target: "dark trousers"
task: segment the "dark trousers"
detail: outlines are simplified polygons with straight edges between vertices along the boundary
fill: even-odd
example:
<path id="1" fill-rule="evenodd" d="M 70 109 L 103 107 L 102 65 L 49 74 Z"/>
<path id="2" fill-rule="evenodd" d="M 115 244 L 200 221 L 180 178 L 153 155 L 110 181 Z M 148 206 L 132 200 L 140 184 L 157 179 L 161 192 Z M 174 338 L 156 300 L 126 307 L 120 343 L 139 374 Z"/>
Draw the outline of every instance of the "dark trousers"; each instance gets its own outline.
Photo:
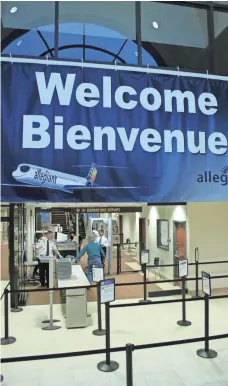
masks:
<path id="1" fill-rule="evenodd" d="M 39 264 L 35 266 L 33 272 L 33 278 L 35 278 L 35 274 L 36 276 L 38 269 L 39 271 Z"/>
<path id="2" fill-rule="evenodd" d="M 101 248 L 103 251 L 105 255 L 106 258 L 106 256 L 107 248 L 103 246 Z M 101 258 L 101 259 L 103 263 L 104 258 L 103 260 L 103 255 Z"/>
<path id="3" fill-rule="evenodd" d="M 39 268 L 40 278 L 40 282 L 42 286 L 45 286 L 46 283 L 49 288 L 49 263 L 43 263 L 39 262 Z"/>

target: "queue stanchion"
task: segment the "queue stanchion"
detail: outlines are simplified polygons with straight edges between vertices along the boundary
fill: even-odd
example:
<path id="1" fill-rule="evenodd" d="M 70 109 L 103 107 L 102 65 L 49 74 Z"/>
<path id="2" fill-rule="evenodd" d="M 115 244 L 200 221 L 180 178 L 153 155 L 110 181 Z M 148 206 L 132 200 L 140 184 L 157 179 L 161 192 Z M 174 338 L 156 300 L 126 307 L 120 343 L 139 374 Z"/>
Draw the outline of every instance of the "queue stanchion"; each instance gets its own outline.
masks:
<path id="1" fill-rule="evenodd" d="M 93 335 L 100 336 L 101 336 L 105 335 L 106 331 L 103 329 L 102 328 L 102 321 L 101 304 L 100 287 L 100 283 L 103 279 L 104 281 L 104 268 L 102 268 L 99 266 L 94 265 L 92 268 L 92 272 L 93 282 L 96 282 L 97 284 L 97 305 L 98 323 L 98 327 L 97 329 L 93 331 Z"/>
<path id="2" fill-rule="evenodd" d="M 3 382 L 4 378 L 3 375 L 0 375 L 0 383 Z"/>
<path id="3" fill-rule="evenodd" d="M 186 319 L 186 278 L 188 274 L 188 260 L 186 259 L 182 259 L 184 260 L 180 260 L 178 264 L 179 268 L 179 277 L 182 278 L 182 320 L 180 320 L 176 323 L 180 326 L 190 326 L 191 324 L 191 322 L 187 320 Z"/>
<path id="4" fill-rule="evenodd" d="M 204 297 L 205 315 L 204 314 L 205 322 L 205 345 L 203 349 L 201 349 L 197 350 L 197 355 L 202 358 L 208 359 L 212 359 L 216 357 L 217 356 L 217 352 L 216 351 L 209 348 L 209 299 L 211 295 L 211 281 L 210 274 L 206 273 L 207 272 L 202 272 L 202 288 L 204 293 Z"/>
<path id="5" fill-rule="evenodd" d="M 147 265 L 149 261 L 149 250 L 141 250 L 140 253 L 140 264 L 142 269 L 143 277 L 143 299 L 139 300 L 139 303 L 148 304 L 153 302 L 151 300 L 147 298 L 147 275 L 146 277 L 147 269 Z"/>
<path id="6" fill-rule="evenodd" d="M 117 273 L 118 275 L 121 274 L 121 257 L 120 244 L 118 244 L 117 247 Z"/>
<path id="7" fill-rule="evenodd" d="M 133 386 L 133 361 L 132 354 L 134 349 L 134 345 L 131 344 L 127 344 L 126 347 L 126 385 L 129 386 Z"/>
<path id="8" fill-rule="evenodd" d="M 56 322 L 60 322 L 60 320 L 53 319 L 53 290 L 50 290 L 50 288 L 53 288 L 54 286 L 53 278 L 54 274 L 54 257 L 46 257 L 42 258 L 39 259 L 42 259 L 41 262 L 47 262 L 49 263 L 49 297 L 50 314 L 50 318 L 49 320 L 45 320 L 41 323 L 48 323 L 48 325 L 44 327 L 42 327 L 42 330 L 48 331 L 53 330 L 57 330 L 61 328 L 61 326 L 57 326 L 52 323 Z"/>
<path id="9" fill-rule="evenodd" d="M 199 298 L 199 249 L 197 246 L 195 249 L 195 275 L 196 279 L 195 284 L 195 296 L 194 294 L 193 298 Z"/>
<path id="10" fill-rule="evenodd" d="M 1 345 L 6 345 L 13 344 L 16 340 L 16 338 L 14 337 L 10 337 L 9 334 L 9 303 L 8 305 L 9 299 L 9 290 L 6 288 L 4 291 L 4 319 L 5 325 L 4 327 L 5 331 L 5 335 L 2 339 L 1 337 Z"/>
<path id="11" fill-rule="evenodd" d="M 11 308 L 11 312 L 15 312 L 14 313 L 18 312 L 22 312 L 23 310 L 23 308 L 19 307 L 19 293 L 15 292 L 14 297 L 15 299 L 14 304 L 15 302 L 15 307 Z"/>
<path id="12" fill-rule="evenodd" d="M 106 323 L 105 327 L 106 331 L 106 357 L 105 361 L 102 361 L 98 363 L 97 367 L 100 371 L 105 372 L 111 372 L 115 371 L 119 368 L 119 364 L 115 361 L 112 361 L 110 357 L 110 302 L 113 302 L 115 299 L 115 280 L 116 279 L 112 278 L 111 279 L 107 279 L 100 282 L 100 294 L 101 304 L 105 304 L 105 319 Z"/>

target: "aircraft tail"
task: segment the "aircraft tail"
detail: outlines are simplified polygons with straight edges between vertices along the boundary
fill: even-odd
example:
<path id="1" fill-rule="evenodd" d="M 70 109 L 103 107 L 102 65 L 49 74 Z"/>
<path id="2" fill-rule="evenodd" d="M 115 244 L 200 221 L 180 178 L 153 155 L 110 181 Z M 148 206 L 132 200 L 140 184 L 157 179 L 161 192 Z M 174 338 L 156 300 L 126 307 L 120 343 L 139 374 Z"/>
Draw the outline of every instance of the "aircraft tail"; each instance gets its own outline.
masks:
<path id="1" fill-rule="evenodd" d="M 87 184 L 92 186 L 93 185 L 94 185 L 97 175 L 97 173 L 98 171 L 96 166 L 93 162 L 92 164 L 88 174 L 86 178 L 87 180 Z"/>

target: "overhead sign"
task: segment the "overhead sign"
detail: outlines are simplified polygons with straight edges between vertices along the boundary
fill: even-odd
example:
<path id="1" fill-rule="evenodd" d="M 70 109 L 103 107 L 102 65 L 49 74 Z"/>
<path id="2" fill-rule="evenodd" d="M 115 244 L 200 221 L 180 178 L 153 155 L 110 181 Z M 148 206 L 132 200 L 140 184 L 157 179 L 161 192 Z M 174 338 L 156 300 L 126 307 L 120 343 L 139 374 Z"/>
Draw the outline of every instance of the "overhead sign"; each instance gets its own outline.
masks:
<path id="1" fill-rule="evenodd" d="M 138 212 L 142 212 L 142 207 L 86 207 L 84 208 L 73 208 L 72 207 L 71 212 L 84 213 L 125 213 Z"/>
<path id="2" fill-rule="evenodd" d="M 227 161 L 228 143 L 227 133 L 228 111 L 228 78 L 201 79 L 198 74 L 165 73 L 158 69 L 151 75 L 146 72 L 133 72 L 131 67 L 116 71 L 104 66 L 100 68 L 82 68 L 77 64 L 73 65 L 51 64 L 41 60 L 15 59 L 13 65 L 2 57 L 2 122 L 1 139 L 2 169 L 1 176 L 2 190 L 1 201 L 26 202 L 33 201 L 46 202 L 150 202 L 227 201 L 228 169 Z"/>

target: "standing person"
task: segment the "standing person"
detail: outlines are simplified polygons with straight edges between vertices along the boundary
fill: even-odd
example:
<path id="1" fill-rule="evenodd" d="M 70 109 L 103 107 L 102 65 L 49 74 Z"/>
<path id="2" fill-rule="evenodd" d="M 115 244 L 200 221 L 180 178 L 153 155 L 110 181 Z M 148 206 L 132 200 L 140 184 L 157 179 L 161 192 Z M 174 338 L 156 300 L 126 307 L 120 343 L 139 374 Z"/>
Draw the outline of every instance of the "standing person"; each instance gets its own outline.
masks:
<path id="1" fill-rule="evenodd" d="M 99 235 L 99 232 L 93 227 L 92 226 L 92 231 L 94 238 L 95 241 Z"/>
<path id="2" fill-rule="evenodd" d="M 35 275 L 36 275 L 39 268 L 39 264 L 36 264 L 38 265 L 35 265 L 33 272 L 33 279 L 35 279 Z M 45 237 L 45 233 L 44 231 L 41 235 L 40 239 L 39 240 L 39 241 L 44 239 Z M 39 259 L 38 258 L 36 259 L 38 262 L 39 263 Z"/>
<path id="3" fill-rule="evenodd" d="M 93 280 L 92 279 L 92 266 L 95 265 L 101 268 L 105 265 L 105 257 L 104 253 L 102 249 L 98 243 L 94 242 L 92 237 L 88 237 L 88 243 L 79 253 L 76 257 L 76 262 L 79 261 L 82 256 L 83 256 L 86 252 L 88 256 L 88 260 L 87 277 L 90 284 L 91 284 Z"/>
<path id="4" fill-rule="evenodd" d="M 96 240 L 96 243 L 100 244 L 101 247 L 104 253 L 106 259 L 107 248 L 108 244 L 108 239 L 104 236 L 104 232 L 102 228 L 99 232 L 99 234 Z"/>
<path id="5" fill-rule="evenodd" d="M 36 247 L 36 253 L 38 258 L 39 266 L 40 278 L 41 286 L 44 287 L 46 286 L 49 287 L 49 263 L 42 263 L 39 258 L 40 257 L 45 257 L 45 256 L 49 257 L 53 257 L 53 252 L 60 257 L 61 257 L 59 252 L 54 242 L 52 241 L 53 237 L 53 231 L 49 231 L 37 242 Z"/>

